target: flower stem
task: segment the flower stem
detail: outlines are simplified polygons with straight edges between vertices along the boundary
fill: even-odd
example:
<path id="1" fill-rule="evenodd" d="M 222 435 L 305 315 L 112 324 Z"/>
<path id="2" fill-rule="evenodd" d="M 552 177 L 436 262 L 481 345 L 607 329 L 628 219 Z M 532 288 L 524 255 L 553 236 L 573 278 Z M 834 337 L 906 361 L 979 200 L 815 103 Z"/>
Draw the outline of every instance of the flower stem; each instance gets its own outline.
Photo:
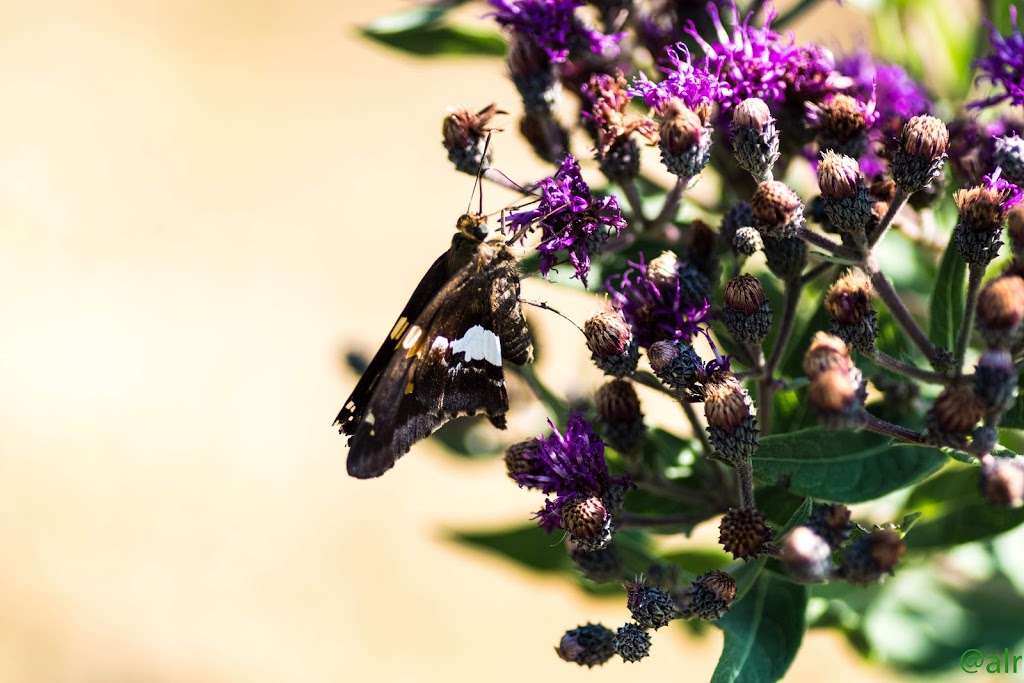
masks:
<path id="1" fill-rule="evenodd" d="M 756 507 L 755 501 L 752 469 L 752 463 L 750 457 L 745 457 L 735 464 L 735 468 L 739 481 L 739 493 L 738 498 L 740 507 Z"/>
<path id="2" fill-rule="evenodd" d="M 676 183 L 666 196 L 660 212 L 649 224 L 648 229 L 655 231 L 663 229 L 667 223 L 671 222 L 675 218 L 683 192 L 690 179 L 682 177 L 678 177 Z"/>
<path id="3" fill-rule="evenodd" d="M 880 350 L 876 350 L 870 357 L 876 364 L 897 374 L 931 384 L 945 385 L 950 382 L 950 378 L 943 374 L 920 368 L 900 360 Z"/>
<path id="4" fill-rule="evenodd" d="M 644 214 L 642 199 L 637 186 L 635 179 L 631 178 L 626 178 L 619 181 L 621 187 L 633 214 L 637 222 L 642 229 L 646 228 L 648 221 Z"/>
<path id="5" fill-rule="evenodd" d="M 964 314 L 956 340 L 954 355 L 955 368 L 958 375 L 962 373 L 964 356 L 972 327 L 973 327 L 980 285 L 985 269 L 982 265 L 971 263 L 969 267 L 968 285 L 965 303 Z"/>
<path id="6" fill-rule="evenodd" d="M 860 260 L 861 254 L 846 246 L 805 228 L 801 228 L 798 232 L 798 236 L 810 245 L 818 247 L 824 250 L 829 254 L 835 256 L 848 260 Z"/>
<path id="7" fill-rule="evenodd" d="M 864 420 L 863 425 L 865 429 L 872 432 L 891 437 L 902 442 L 911 444 L 924 446 L 931 445 L 929 440 L 925 434 L 917 432 L 879 418 L 865 411 L 863 415 Z"/>
<path id="8" fill-rule="evenodd" d="M 868 246 L 873 247 L 882 238 L 897 214 L 909 198 L 908 194 L 897 188 L 893 199 L 890 203 L 886 213 L 868 237 Z"/>
<path id="9" fill-rule="evenodd" d="M 785 306 L 778 334 L 769 357 L 765 364 L 763 373 L 758 388 L 758 419 L 761 431 L 766 434 L 771 432 L 774 387 L 774 373 L 784 354 L 785 349 L 793 332 L 797 308 L 802 290 L 803 284 L 799 278 L 793 278 L 785 281 Z"/>
<path id="10" fill-rule="evenodd" d="M 617 528 L 638 528 L 660 526 L 693 525 L 705 520 L 708 515 L 692 513 L 683 513 L 667 515 L 645 515 L 628 512 L 622 512 L 617 517 L 616 522 Z"/>
<path id="11" fill-rule="evenodd" d="M 944 352 L 933 344 L 915 320 L 892 285 L 880 270 L 868 268 L 875 289 L 895 319 L 936 370 L 943 370 L 947 360 Z"/>
<path id="12" fill-rule="evenodd" d="M 815 266 L 806 272 L 801 277 L 801 284 L 807 284 L 834 266 L 833 262 L 825 261 Z"/>

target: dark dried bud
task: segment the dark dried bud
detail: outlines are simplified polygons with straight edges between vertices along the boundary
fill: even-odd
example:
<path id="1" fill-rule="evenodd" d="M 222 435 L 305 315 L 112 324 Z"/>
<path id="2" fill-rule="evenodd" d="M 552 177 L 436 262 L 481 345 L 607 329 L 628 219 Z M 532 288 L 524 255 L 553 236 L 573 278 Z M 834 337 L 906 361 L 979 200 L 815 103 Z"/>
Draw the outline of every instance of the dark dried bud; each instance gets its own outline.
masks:
<path id="1" fill-rule="evenodd" d="M 824 425 L 831 428 L 854 428 L 860 424 L 863 414 L 862 406 L 863 398 L 862 387 L 850 373 L 839 370 L 828 370 L 819 374 L 811 381 L 808 391 L 808 401 L 815 410 Z"/>
<path id="2" fill-rule="evenodd" d="M 559 644 L 555 649 L 559 657 L 565 661 L 575 663 L 589 668 L 603 664 L 615 653 L 614 643 L 615 633 L 602 625 L 589 623 L 568 631 L 563 635 Z"/>
<path id="3" fill-rule="evenodd" d="M 505 452 L 504 459 L 508 476 L 515 479 L 516 475 L 536 473 L 538 466 L 537 458 L 538 452 L 536 439 L 529 439 L 509 445 Z"/>
<path id="4" fill-rule="evenodd" d="M 798 195 L 784 183 L 777 181 L 767 181 L 759 184 L 751 201 L 751 206 L 757 227 L 764 237 L 783 238 L 795 237 L 798 229 L 803 225 L 803 205 Z"/>
<path id="5" fill-rule="evenodd" d="M 854 98 L 843 94 L 839 94 L 829 97 L 820 104 L 811 106 L 816 126 L 819 149 L 831 149 L 853 157 L 859 157 L 864 152 L 867 142 L 866 133 L 868 124 L 865 105 Z"/>
<path id="6" fill-rule="evenodd" d="M 539 158 L 549 163 L 556 164 L 561 162 L 569 150 L 568 131 L 548 112 L 526 112 L 519 122 L 520 132 L 530 145 Z"/>
<path id="7" fill-rule="evenodd" d="M 753 214 L 749 202 L 743 201 L 738 201 L 726 212 L 722 219 L 719 230 L 719 236 L 725 248 L 734 250 L 735 238 L 738 230 L 753 225 Z"/>
<path id="8" fill-rule="evenodd" d="M 895 198 L 896 188 L 895 182 L 888 176 L 880 174 L 872 179 L 869 188 L 869 192 L 873 199 L 887 206 Z"/>
<path id="9" fill-rule="evenodd" d="M 513 35 L 507 57 L 507 64 L 510 76 L 520 94 L 526 111 L 532 113 L 548 113 L 558 102 L 560 87 L 553 64 L 546 53 L 532 38 Z"/>
<path id="10" fill-rule="evenodd" d="M 669 623 L 680 616 L 674 600 L 669 593 L 656 587 L 648 586 L 641 582 L 630 582 L 626 584 L 627 600 L 627 607 L 636 623 L 644 628 L 652 628 L 656 630 Z"/>
<path id="11" fill-rule="evenodd" d="M 832 549 L 836 549 L 846 541 L 853 529 L 850 509 L 842 504 L 816 504 L 813 508 L 806 525 L 826 542 Z"/>
<path id="12" fill-rule="evenodd" d="M 583 576 L 593 581 L 600 583 L 621 580 L 623 569 L 622 561 L 614 542 L 605 548 L 593 551 L 589 551 L 568 540 L 570 557 Z"/>
<path id="13" fill-rule="evenodd" d="M 712 131 L 697 113 L 687 107 L 680 100 L 672 100 L 660 110 L 661 122 L 659 128 L 661 157 L 663 163 L 671 173 L 685 179 L 692 178 L 698 175 L 709 162 L 712 139 Z"/>
<path id="14" fill-rule="evenodd" d="M 726 551 L 732 554 L 735 559 L 751 559 L 763 554 L 773 535 L 762 513 L 752 506 L 742 508 L 730 508 L 721 519 L 719 530 L 719 542 Z"/>
<path id="15" fill-rule="evenodd" d="M 1019 340 L 1024 319 L 1024 278 L 1016 275 L 1006 275 L 990 281 L 979 293 L 977 308 L 977 324 L 979 331 L 991 347 L 1010 347 Z"/>
<path id="16" fill-rule="evenodd" d="M 791 237 L 775 238 L 763 236 L 764 251 L 768 268 L 777 277 L 783 280 L 790 280 L 799 276 L 802 272 L 807 261 L 807 246 L 804 240 L 796 236 Z"/>
<path id="17" fill-rule="evenodd" d="M 987 265 L 997 254 L 1002 243 L 1000 236 L 1003 224 L 1006 218 L 1006 210 L 1003 205 L 1005 198 L 1004 192 L 984 185 L 980 185 L 967 189 L 958 190 L 953 196 L 959 212 L 959 218 L 954 230 L 954 238 L 961 256 L 967 263 L 982 266 Z"/>
<path id="18" fill-rule="evenodd" d="M 803 368 L 806 375 L 812 379 L 823 372 L 834 369 L 849 373 L 854 367 L 846 344 L 841 338 L 819 330 L 815 335 L 804 357 Z"/>
<path id="19" fill-rule="evenodd" d="M 906 550 L 905 544 L 897 533 L 891 530 L 878 529 L 854 541 L 844 554 L 840 574 L 851 583 L 862 584 L 873 583 L 885 575 L 892 574 L 895 567 Z"/>
<path id="20" fill-rule="evenodd" d="M 956 447 L 962 445 L 963 441 L 973 430 L 976 424 L 984 417 L 985 405 L 976 395 L 970 386 L 957 385 L 945 388 L 936 399 L 926 417 L 929 434 L 938 441 Z"/>
<path id="21" fill-rule="evenodd" d="M 733 111 L 731 131 L 731 140 L 734 157 L 739 167 L 747 171 L 759 182 L 769 176 L 772 168 L 779 157 L 779 134 L 767 105 L 761 99 L 751 98 L 740 103 Z"/>
<path id="22" fill-rule="evenodd" d="M 870 278 L 858 269 L 849 269 L 831 286 L 825 297 L 825 306 L 832 320 L 831 331 L 842 339 L 850 346 L 864 353 L 873 352 L 877 333 L 877 315 L 870 303 L 874 293 Z"/>
<path id="23" fill-rule="evenodd" d="M 595 365 L 607 374 L 619 377 L 631 374 L 636 368 L 639 357 L 639 350 L 629 325 L 618 311 L 606 311 L 593 316 L 584 323 L 584 334 Z"/>
<path id="24" fill-rule="evenodd" d="M 985 405 L 991 413 L 1000 414 L 1012 407 L 1016 396 L 1018 375 L 1012 356 L 1009 351 L 1002 349 L 991 349 L 982 354 L 975 369 L 975 394 Z"/>
<path id="25" fill-rule="evenodd" d="M 735 234 L 732 243 L 733 250 L 739 255 L 746 257 L 753 255 L 764 248 L 764 244 L 760 233 L 755 227 L 746 226 L 738 229 Z"/>
<path id="26" fill-rule="evenodd" d="M 805 582 L 820 582 L 825 580 L 830 576 L 832 569 L 831 556 L 832 550 L 827 542 L 808 526 L 798 526 L 789 533 L 783 543 L 780 552 L 780 558 L 788 573 L 796 579 Z"/>
<path id="27" fill-rule="evenodd" d="M 1016 458 L 1006 458 L 990 456 L 982 460 L 980 484 L 982 493 L 988 501 L 997 506 L 1008 508 L 1020 508 L 1024 503 L 1024 462 Z"/>
<path id="28" fill-rule="evenodd" d="M 1002 177 L 1018 186 L 1024 186 L 1024 139 L 1016 135 L 1009 135 L 994 139 L 994 160 L 996 165 L 1002 169 Z"/>
<path id="29" fill-rule="evenodd" d="M 618 629 L 615 635 L 613 643 L 615 652 L 626 662 L 637 662 L 648 656 L 651 644 L 651 638 L 644 628 L 634 623 L 627 623 Z"/>
<path id="30" fill-rule="evenodd" d="M 562 527 L 570 534 L 571 540 L 584 549 L 593 551 L 607 546 L 611 539 L 612 531 L 612 523 L 611 516 L 605 506 L 604 502 L 598 497 L 576 498 L 564 504 L 560 510 L 561 515 Z"/>
<path id="31" fill-rule="evenodd" d="M 618 451 L 625 453 L 633 450 L 641 443 L 645 430 L 640 402 L 633 385 L 628 381 L 617 379 L 603 384 L 595 393 L 595 405 L 607 442 Z"/>
<path id="32" fill-rule="evenodd" d="M 949 141 L 949 134 L 945 125 L 941 120 L 929 115 L 920 115 L 912 118 L 904 125 L 899 148 L 894 151 L 891 167 L 892 175 L 898 188 L 908 194 L 923 189 L 935 178 L 941 174 Z"/>
<path id="33" fill-rule="evenodd" d="M 647 353 L 649 362 L 655 374 L 665 385 L 678 390 L 685 390 L 690 389 L 703 377 L 704 363 L 692 346 L 682 341 L 665 340 L 653 343 L 648 349 Z"/>
<path id="34" fill-rule="evenodd" d="M 704 410 L 708 425 L 708 436 L 718 456 L 730 462 L 735 463 L 744 461 L 756 451 L 759 441 L 759 429 L 757 425 L 755 408 L 749 395 L 734 375 L 722 373 L 705 383 L 705 395 Z"/>
<path id="35" fill-rule="evenodd" d="M 863 234 L 874 218 L 874 202 L 864 183 L 857 161 L 853 158 L 826 151 L 823 155 L 818 167 L 818 180 L 822 195 L 822 204 L 829 224 L 833 229 L 846 233 Z"/>
<path id="36" fill-rule="evenodd" d="M 680 607 L 685 616 L 692 616 L 711 621 L 719 619 L 727 610 L 736 596 L 736 582 L 728 573 L 718 570 L 712 570 L 698 577 L 684 592 L 680 600 Z"/>
<path id="37" fill-rule="evenodd" d="M 743 274 L 731 280 L 726 286 L 724 292 L 725 307 L 722 313 L 723 320 L 730 331 L 737 340 L 750 343 L 759 343 L 764 339 L 770 329 L 772 321 L 771 309 L 760 281 L 754 276 Z"/>
<path id="38" fill-rule="evenodd" d="M 487 159 L 484 158 L 484 142 L 490 121 L 499 113 L 495 104 L 491 104 L 477 112 L 473 113 L 465 109 L 451 109 L 443 121 L 442 128 L 443 144 L 448 153 L 448 158 L 459 171 L 473 175 L 477 175 L 482 164 L 489 164 L 490 152 Z"/>
<path id="39" fill-rule="evenodd" d="M 600 168 L 607 178 L 616 182 L 633 179 L 639 174 L 641 159 L 641 152 L 639 146 L 635 140 L 627 136 L 618 138 L 610 144 L 606 151 L 601 154 L 599 161 Z"/>

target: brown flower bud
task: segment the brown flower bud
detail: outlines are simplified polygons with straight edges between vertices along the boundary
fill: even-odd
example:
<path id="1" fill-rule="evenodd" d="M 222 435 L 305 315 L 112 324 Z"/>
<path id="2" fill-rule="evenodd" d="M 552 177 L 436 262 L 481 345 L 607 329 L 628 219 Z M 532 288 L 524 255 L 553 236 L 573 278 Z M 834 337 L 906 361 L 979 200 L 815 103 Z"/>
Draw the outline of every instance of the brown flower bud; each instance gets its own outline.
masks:
<path id="1" fill-rule="evenodd" d="M 851 522 L 851 510 L 844 504 L 827 504 L 821 503 L 815 505 L 806 525 L 828 543 L 830 547 L 837 548 L 844 543 L 851 533 L 853 526 Z"/>
<path id="2" fill-rule="evenodd" d="M 859 323 L 867 317 L 872 310 L 871 302 L 874 292 L 870 278 L 862 270 L 850 268 L 828 290 L 825 300 L 825 306 L 833 320 L 845 325 L 851 325 Z"/>
<path id="3" fill-rule="evenodd" d="M 619 311 L 606 311 L 597 314 L 588 319 L 584 324 L 584 332 L 587 346 L 593 354 L 605 358 L 618 356 L 626 352 L 632 338 L 632 330 Z"/>
<path id="4" fill-rule="evenodd" d="M 808 392 L 808 401 L 818 412 L 826 415 L 843 414 L 851 411 L 852 407 L 857 403 L 859 386 L 850 373 L 837 369 L 832 369 L 819 373 L 811 382 Z"/>
<path id="5" fill-rule="evenodd" d="M 682 154 L 697 145 L 700 141 L 704 125 L 699 115 L 684 104 L 679 100 L 672 100 L 660 109 L 661 121 L 659 129 L 662 147 L 672 154 Z"/>
<path id="6" fill-rule="evenodd" d="M 773 535 L 762 513 L 752 506 L 742 508 L 730 508 L 722 518 L 719 529 L 719 542 L 726 551 L 732 554 L 735 559 L 748 559 L 756 557 L 765 552 L 766 546 L 771 540 Z"/>
<path id="7" fill-rule="evenodd" d="M 1021 460 L 1013 458 L 1005 458 L 989 456 L 983 460 L 981 470 L 981 487 L 983 495 L 992 503 L 1001 507 L 1018 508 L 1024 505 L 1024 464 Z"/>
<path id="8" fill-rule="evenodd" d="M 724 289 L 724 302 L 727 307 L 749 315 L 753 314 L 758 311 L 765 302 L 766 298 L 763 286 L 757 278 L 748 274 L 742 274 L 729 281 Z"/>
<path id="9" fill-rule="evenodd" d="M 949 134 L 945 124 L 939 118 L 924 114 L 912 118 L 904 125 L 901 140 L 902 150 L 907 154 L 934 160 L 945 154 L 949 141 Z"/>
<path id="10" fill-rule="evenodd" d="M 840 337 L 819 330 L 815 335 L 804 357 L 803 369 L 806 375 L 812 379 L 823 372 L 834 369 L 849 373 L 853 366 L 847 345 Z"/>
<path id="11" fill-rule="evenodd" d="M 789 533 L 782 545 L 780 552 L 780 559 L 791 575 L 802 581 L 816 582 L 825 580 L 829 576 L 831 569 L 831 555 L 832 551 L 828 543 L 810 528 L 806 526 L 798 526 Z"/>
<path id="12" fill-rule="evenodd" d="M 713 570 L 698 577 L 685 591 L 680 602 L 684 616 L 695 616 L 708 620 L 715 620 L 719 618 L 725 613 L 736 596 L 737 589 L 735 579 L 726 572 L 718 570 Z"/>
<path id="13" fill-rule="evenodd" d="M 887 208 L 889 202 L 894 199 L 896 190 L 896 184 L 888 175 L 878 175 L 872 181 L 869 187 L 869 191 L 872 197 L 883 204 Z M 881 212 L 884 214 L 885 210 Z"/>
<path id="14" fill-rule="evenodd" d="M 835 153 L 830 150 L 823 153 L 818 168 L 818 181 L 821 192 L 824 197 L 833 199 L 851 197 L 856 194 L 863 181 L 858 162 L 853 158 Z"/>
<path id="15" fill-rule="evenodd" d="M 596 496 L 587 498 L 579 498 L 565 504 L 561 509 L 561 516 L 562 526 L 575 540 L 588 542 L 600 539 L 606 535 L 610 521 L 610 516 L 602 500 Z"/>
<path id="16" fill-rule="evenodd" d="M 966 435 L 970 433 L 978 422 L 983 418 L 985 410 L 984 404 L 975 394 L 971 386 L 961 385 L 956 385 L 947 388 L 937 397 L 929 413 L 933 425 L 940 433 L 948 435 Z"/>
<path id="17" fill-rule="evenodd" d="M 867 123 L 864 105 L 856 99 L 848 95 L 838 94 L 830 97 L 817 107 L 819 114 L 819 127 L 831 137 L 841 141 L 849 140 L 862 133 L 867 129 Z"/>
<path id="18" fill-rule="evenodd" d="M 751 202 L 751 206 L 755 219 L 772 237 L 789 236 L 787 226 L 789 226 L 802 216 L 803 205 L 798 195 L 793 190 L 783 183 L 778 181 L 766 181 L 759 184 Z"/>
<path id="19" fill-rule="evenodd" d="M 976 232 L 997 232 L 1002 229 L 1002 224 L 1006 216 L 1006 212 L 1002 205 L 1005 198 L 1004 193 L 983 185 L 979 185 L 971 188 L 958 190 L 954 195 L 954 200 L 959 211 L 959 223 L 969 230 Z"/>
<path id="20" fill-rule="evenodd" d="M 666 250 L 647 264 L 646 273 L 646 277 L 653 282 L 659 285 L 669 286 L 674 285 L 679 276 L 679 262 L 678 257 L 674 252 Z"/>
<path id="21" fill-rule="evenodd" d="M 866 584 L 878 581 L 884 574 L 891 574 L 906 550 L 905 545 L 897 532 L 887 529 L 877 529 L 853 542 L 843 555 L 843 563 L 841 574 L 852 583 Z"/>
<path id="22" fill-rule="evenodd" d="M 870 554 L 876 565 L 882 573 L 891 572 L 905 553 L 906 547 L 898 533 L 892 530 L 885 529 L 875 531 L 868 537 L 872 539 Z"/>
<path id="23" fill-rule="evenodd" d="M 1006 333 L 1018 328 L 1024 320 L 1024 278 L 1014 275 L 1008 275 L 992 279 L 980 292 L 977 305 L 978 323 L 983 332 Z"/>
<path id="24" fill-rule="evenodd" d="M 607 423 L 630 423 L 642 420 L 641 406 L 638 396 L 631 382 L 619 379 L 608 381 L 595 392 L 595 404 L 599 417 Z"/>
<path id="25" fill-rule="evenodd" d="M 705 414 L 709 425 L 727 431 L 733 431 L 745 423 L 751 416 L 751 408 L 748 395 L 740 382 L 732 374 L 722 376 L 706 385 Z"/>
<path id="26" fill-rule="evenodd" d="M 758 98 L 748 98 L 734 108 L 732 118 L 732 126 L 753 128 L 761 132 L 772 119 L 770 111 L 766 103 L 762 100 Z"/>

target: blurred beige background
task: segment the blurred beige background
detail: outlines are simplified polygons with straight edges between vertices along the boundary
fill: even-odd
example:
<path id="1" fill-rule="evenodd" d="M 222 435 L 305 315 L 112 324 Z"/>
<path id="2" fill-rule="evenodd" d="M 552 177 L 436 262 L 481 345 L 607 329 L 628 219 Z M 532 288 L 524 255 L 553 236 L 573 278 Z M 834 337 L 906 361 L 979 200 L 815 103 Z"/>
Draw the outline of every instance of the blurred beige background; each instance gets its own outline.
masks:
<path id="1" fill-rule="evenodd" d="M 714 666 L 721 637 L 691 642 L 677 628 L 657 632 L 653 657 L 631 669 L 618 662 L 590 673 L 560 662 L 551 651 L 563 629 L 588 620 L 624 621 L 623 604 L 596 600 L 443 541 L 442 528 L 496 526 L 524 520 L 540 501 L 506 482 L 498 462 L 462 464 L 422 446 L 384 479 L 360 483 L 345 476 L 343 442 L 329 423 L 354 381 L 338 360 L 343 345 L 378 342 L 427 263 L 444 248 L 471 182 L 450 172 L 439 144 L 439 120 L 447 105 L 517 104 L 498 61 L 429 62 L 403 57 L 357 39 L 352 26 L 403 6 L 403 2 L 98 2 L 0 2 L 0 407 L 0 682 L 109 682 L 533 680 L 621 680 L 641 672 L 651 680 L 706 680 Z M 788 679 L 881 680 L 829 635 L 813 633 Z M 501 168 L 531 178 L 542 170 L 510 135 L 497 148 Z M 578 367 L 554 373 L 563 390 Z M 487 189 L 494 208 L 509 197 Z"/>

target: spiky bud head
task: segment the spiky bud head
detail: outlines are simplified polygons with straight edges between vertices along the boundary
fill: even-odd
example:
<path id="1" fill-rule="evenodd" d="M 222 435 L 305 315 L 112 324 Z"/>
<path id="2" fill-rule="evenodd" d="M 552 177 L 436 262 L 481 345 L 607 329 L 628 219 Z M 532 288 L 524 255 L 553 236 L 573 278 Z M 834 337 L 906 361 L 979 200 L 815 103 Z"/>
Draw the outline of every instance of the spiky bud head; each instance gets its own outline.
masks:
<path id="1" fill-rule="evenodd" d="M 812 379 L 823 372 L 834 369 L 849 373 L 853 366 L 847 344 L 837 336 L 820 330 L 815 335 L 804 356 L 803 367 L 805 374 Z"/>
<path id="2" fill-rule="evenodd" d="M 648 262 L 646 269 L 646 277 L 653 282 L 659 285 L 666 286 L 673 286 L 679 277 L 680 262 L 677 254 L 669 250 L 665 250 L 655 258 Z"/>
<path id="3" fill-rule="evenodd" d="M 735 598 L 737 591 L 736 582 L 730 574 L 720 570 L 712 570 L 696 578 L 684 592 L 680 601 L 680 606 L 684 614 L 711 621 L 719 619 L 728 609 Z"/>
<path id="4" fill-rule="evenodd" d="M 877 529 L 854 541 L 843 555 L 841 575 L 853 584 L 868 584 L 877 581 L 884 575 L 891 574 L 906 550 L 905 545 L 897 532 L 887 529 Z"/>
<path id="5" fill-rule="evenodd" d="M 797 193 L 780 181 L 766 181 L 759 184 L 751 201 L 751 208 L 758 227 L 764 235 L 776 238 L 793 237 L 803 222 L 803 205 Z"/>
<path id="6" fill-rule="evenodd" d="M 639 397 L 631 382 L 616 378 L 602 385 L 595 394 L 595 405 L 607 442 L 620 452 L 629 452 L 641 443 L 645 430 Z"/>
<path id="7" fill-rule="evenodd" d="M 658 629 L 666 625 L 680 616 L 674 600 L 668 592 L 657 587 L 646 585 L 641 581 L 626 583 L 627 606 L 634 621 L 643 628 Z"/>
<path id="8" fill-rule="evenodd" d="M 508 477 L 515 479 L 516 475 L 534 473 L 537 469 L 538 448 L 536 439 L 530 439 L 511 444 L 505 451 L 504 460 Z"/>
<path id="9" fill-rule="evenodd" d="M 753 507 L 729 508 L 722 519 L 719 528 L 719 542 L 724 550 L 732 554 L 735 559 L 749 559 L 757 557 L 764 553 L 773 536 L 764 516 L 759 510 Z"/>
<path id="10" fill-rule="evenodd" d="M 827 425 L 833 424 L 838 427 L 857 423 L 862 411 L 860 386 L 851 373 L 834 369 L 819 373 L 811 382 L 808 391 L 808 401 Z"/>
<path id="11" fill-rule="evenodd" d="M 653 343 L 648 349 L 647 354 L 652 369 L 657 377 L 665 384 L 671 388 L 679 390 L 689 389 L 702 378 L 704 370 L 704 363 L 692 346 L 681 340 L 664 340 Z"/>
<path id="12" fill-rule="evenodd" d="M 761 98 L 747 98 L 741 102 L 733 109 L 732 118 L 732 126 L 738 127 L 752 128 L 759 131 L 763 131 L 768 124 L 772 121 L 772 116 L 768 106 Z"/>
<path id="13" fill-rule="evenodd" d="M 975 369 L 975 386 L 974 393 L 985 404 L 987 411 L 999 414 L 1009 409 L 1013 404 L 1016 397 L 1018 378 L 1018 372 L 1010 352 L 1004 349 L 989 349 L 982 354 Z"/>
<path id="14" fill-rule="evenodd" d="M 822 196 L 828 199 L 835 199 L 853 197 L 863 182 L 858 162 L 853 158 L 828 150 L 823 153 L 818 166 L 818 181 Z"/>
<path id="15" fill-rule="evenodd" d="M 731 141 L 734 157 L 739 167 L 749 172 L 756 180 L 760 181 L 769 175 L 773 166 L 780 156 L 779 145 L 779 134 L 774 121 L 766 104 L 758 98 L 750 98 L 740 103 L 733 111 L 731 130 Z"/>
<path id="16" fill-rule="evenodd" d="M 977 308 L 977 326 L 982 335 L 990 346 L 1001 347 L 1009 347 L 1016 343 L 1020 337 L 1022 324 L 1024 320 L 1024 278 L 1017 275 L 1004 275 L 989 282 L 979 293 Z"/>
<path id="17" fill-rule="evenodd" d="M 495 104 L 491 104 L 475 113 L 463 108 L 451 108 L 442 123 L 442 142 L 448 153 L 448 158 L 460 172 L 476 175 L 482 164 L 489 163 L 490 151 L 486 160 L 484 156 L 484 140 L 490 121 L 499 113 Z"/>
<path id="18" fill-rule="evenodd" d="M 735 376 L 725 373 L 719 373 L 707 380 L 704 386 L 705 399 L 704 410 L 708 425 L 707 433 L 716 455 L 733 464 L 744 461 L 756 452 L 759 442 L 760 431 L 757 424 L 755 407 L 749 395 Z"/>
<path id="19" fill-rule="evenodd" d="M 650 636 L 643 627 L 633 623 L 627 623 L 617 630 L 613 642 L 614 649 L 624 661 L 632 663 L 637 662 L 648 656 L 650 651 L 651 641 Z"/>
<path id="20" fill-rule="evenodd" d="M 753 255 L 764 248 L 764 244 L 760 233 L 756 228 L 749 226 L 745 226 L 738 229 L 735 234 L 731 244 L 734 251 L 739 255 L 746 257 Z"/>
<path id="21" fill-rule="evenodd" d="M 585 549 L 594 550 L 605 547 L 611 539 L 611 516 L 601 498 L 594 496 L 589 497 L 579 497 L 564 503 L 560 510 L 562 526 L 570 535 L 571 539 Z"/>
<path id="22" fill-rule="evenodd" d="M 1017 135 L 1008 135 L 994 140 L 994 151 L 993 158 L 996 165 L 1002 169 L 1002 175 L 1006 180 L 1019 186 L 1024 186 L 1024 139 Z"/>
<path id="23" fill-rule="evenodd" d="M 949 133 L 944 123 L 935 117 L 928 115 L 920 115 L 912 118 L 903 126 L 899 148 L 894 151 L 891 167 L 893 179 L 900 190 L 908 194 L 921 190 L 941 174 L 949 141 Z"/>
<path id="24" fill-rule="evenodd" d="M 935 400 L 927 416 L 929 432 L 945 443 L 951 440 L 955 443 L 972 432 L 976 424 L 984 417 L 985 405 L 969 385 L 954 385 L 943 390 Z"/>
<path id="25" fill-rule="evenodd" d="M 814 506 L 806 524 L 814 532 L 823 539 L 832 549 L 836 549 L 846 541 L 853 529 L 853 525 L 851 521 L 851 510 L 844 504 L 829 504 L 819 503 Z"/>
<path id="26" fill-rule="evenodd" d="M 789 237 L 774 238 L 770 236 L 763 236 L 764 251 L 768 268 L 777 277 L 784 280 L 794 279 L 802 273 L 807 261 L 807 245 L 805 241 L 796 235 Z M 803 225 L 803 219 L 801 214 L 799 225 Z"/>
<path id="27" fill-rule="evenodd" d="M 619 377 L 631 374 L 636 368 L 639 357 L 639 350 L 630 327 L 620 312 L 612 310 L 599 313 L 593 316 L 584 323 L 584 335 L 594 363 L 607 374 Z"/>
<path id="28" fill-rule="evenodd" d="M 824 149 L 835 149 L 852 156 L 861 156 L 866 145 L 865 133 L 868 125 L 866 106 L 854 97 L 843 94 L 829 96 L 822 102 L 812 107 L 816 115 L 819 146 Z"/>
<path id="29" fill-rule="evenodd" d="M 709 162 L 712 139 L 712 132 L 698 112 L 691 110 L 680 100 L 671 100 L 659 110 L 661 121 L 659 128 L 660 146 L 662 162 L 670 172 L 682 178 L 692 178 L 698 175 Z"/>
<path id="30" fill-rule="evenodd" d="M 980 483 L 982 493 L 988 501 L 997 506 L 1007 508 L 1020 508 L 1024 503 L 1024 461 L 1018 458 L 990 457 L 982 460 Z"/>
<path id="31" fill-rule="evenodd" d="M 872 311 L 871 303 L 874 293 L 874 289 L 870 279 L 862 270 L 855 268 L 850 268 L 832 284 L 825 297 L 825 306 L 831 318 L 840 323 L 847 325 L 859 323 L 869 316 Z"/>
<path id="32" fill-rule="evenodd" d="M 998 189 L 984 185 L 979 185 L 970 188 L 958 190 L 954 195 L 954 199 L 959 212 L 959 222 L 967 229 L 973 232 L 999 232 L 1007 215 L 1003 205 L 1006 196 Z"/>
<path id="33" fill-rule="evenodd" d="M 757 277 L 747 274 L 742 274 L 729 281 L 724 290 L 724 300 L 726 307 L 748 315 L 752 314 L 759 310 L 766 301 L 766 296 L 763 286 Z"/>
<path id="34" fill-rule="evenodd" d="M 780 559 L 789 574 L 799 581 L 808 582 L 821 582 L 828 578 L 832 570 L 831 556 L 832 550 L 827 542 L 813 530 L 807 526 L 798 526 L 791 531 L 784 540 L 780 552 Z"/>
<path id="35" fill-rule="evenodd" d="M 601 624 L 593 624 L 589 623 L 568 631 L 564 634 L 555 650 L 559 657 L 565 661 L 575 663 L 589 668 L 603 664 L 615 653 L 614 643 L 615 633 Z"/>
<path id="36" fill-rule="evenodd" d="M 749 343 L 758 343 L 766 337 L 770 329 L 772 321 L 772 313 L 761 282 L 754 276 L 744 273 L 729 281 L 724 290 L 724 307 L 722 318 L 729 330 L 737 340 Z"/>

